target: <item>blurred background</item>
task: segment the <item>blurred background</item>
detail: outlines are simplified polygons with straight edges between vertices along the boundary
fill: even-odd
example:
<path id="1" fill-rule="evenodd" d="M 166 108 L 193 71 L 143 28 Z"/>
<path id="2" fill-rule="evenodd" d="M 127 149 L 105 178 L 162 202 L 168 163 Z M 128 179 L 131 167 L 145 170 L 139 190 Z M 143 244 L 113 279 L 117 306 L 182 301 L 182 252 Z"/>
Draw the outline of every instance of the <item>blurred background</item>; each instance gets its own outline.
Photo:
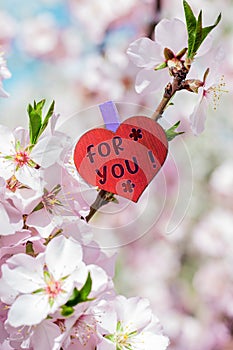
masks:
<path id="1" fill-rule="evenodd" d="M 168 108 L 161 123 L 165 128 L 181 119 L 180 130 L 184 130 L 185 134 L 171 142 L 169 156 L 161 173 L 154 179 L 137 204 L 121 200 L 118 206 L 112 204 L 102 210 L 91 223 L 97 239 L 107 249 L 119 247 L 115 284 L 118 292 L 129 296 L 138 295 L 149 298 L 154 311 L 161 321 L 165 331 L 171 339 L 170 350 L 233 350 L 233 154 L 233 101 L 232 97 L 233 85 L 233 0 L 188 0 L 195 13 L 203 9 L 205 26 L 212 24 L 221 11 L 222 21 L 213 34 L 215 47 L 222 47 L 224 54 L 220 67 L 228 92 L 221 94 L 217 109 L 210 103 L 205 132 L 197 138 L 191 134 L 187 117 L 193 108 L 198 96 L 183 91 L 174 98 L 174 106 Z M 184 18 L 181 0 L 50 0 L 25 1 L 9 0 L 0 3 L 0 40 L 1 50 L 5 55 L 12 77 L 2 83 L 11 96 L 0 100 L 0 123 L 13 128 L 20 125 L 27 127 L 27 104 L 45 98 L 50 104 L 53 98 L 56 102 L 56 112 L 61 114 L 60 130 L 69 133 L 74 140 L 83 132 L 102 123 L 96 105 L 108 100 L 115 101 L 122 120 L 132 115 L 142 114 L 150 116 L 161 98 L 162 92 L 143 96 L 137 94 L 134 89 L 134 81 L 138 70 L 128 59 L 126 52 L 128 45 L 134 40 L 142 36 L 153 38 L 154 26 L 163 18 Z"/>

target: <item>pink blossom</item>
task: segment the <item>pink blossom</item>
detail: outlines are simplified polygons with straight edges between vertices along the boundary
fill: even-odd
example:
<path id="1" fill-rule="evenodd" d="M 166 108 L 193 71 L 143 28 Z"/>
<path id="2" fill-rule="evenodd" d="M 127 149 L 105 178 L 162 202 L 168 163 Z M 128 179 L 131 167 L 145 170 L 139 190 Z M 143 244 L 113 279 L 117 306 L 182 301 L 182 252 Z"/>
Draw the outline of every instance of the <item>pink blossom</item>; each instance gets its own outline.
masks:
<path id="1" fill-rule="evenodd" d="M 11 130 L 4 126 L 0 126 L 0 137 L 2 141 L 0 148 L 0 176 L 7 180 L 14 176 L 19 182 L 36 190 L 40 187 L 41 183 L 40 176 L 41 178 L 40 166 L 45 168 L 50 166 L 56 162 L 59 159 L 60 155 L 64 148 L 64 140 L 61 136 L 41 137 L 36 145 L 32 148 L 29 142 L 28 132 L 22 128 L 17 128 L 12 134 Z"/>
<path id="2" fill-rule="evenodd" d="M 74 285 L 78 288 L 82 287 L 87 277 L 87 270 L 82 260 L 82 249 L 79 243 L 71 239 L 66 239 L 62 235 L 53 239 L 48 245 L 45 252 L 40 254 L 35 258 L 25 254 L 17 254 L 7 260 L 6 264 L 2 265 L 2 275 L 3 282 L 8 284 L 11 289 L 20 295 L 13 301 L 8 314 L 8 323 L 14 327 L 24 325 L 33 325 L 38 324 L 49 315 L 58 310 L 60 306 L 66 303 L 73 291 Z"/>
<path id="3" fill-rule="evenodd" d="M 163 52 L 164 48 L 169 48 L 176 54 L 187 46 L 187 33 L 185 24 L 181 20 L 177 19 L 170 20 L 162 19 L 155 28 L 155 42 L 148 38 L 141 38 L 131 43 L 127 51 L 127 53 L 133 62 L 139 67 L 143 69 L 137 74 L 135 88 L 138 93 L 148 93 L 157 90 L 167 84 L 169 80 L 169 75 L 167 69 L 163 69 L 155 70 L 159 65 L 166 62 Z M 175 37 L 170 33 L 180 33 Z"/>
<path id="4" fill-rule="evenodd" d="M 59 336 L 60 332 L 59 326 L 55 324 L 53 320 L 47 319 L 38 324 L 39 325 L 29 326 L 17 327 L 13 327 L 7 322 L 5 322 L 5 328 L 8 333 L 7 339 L 9 339 L 10 345 L 14 347 L 14 349 L 22 349 L 45 350 L 51 350 L 53 347 L 54 339 Z"/>
<path id="5" fill-rule="evenodd" d="M 179 19 L 176 18 L 171 20 L 165 19 L 161 20 L 156 26 L 154 31 L 155 37 L 155 41 L 148 38 L 141 38 L 131 43 L 127 51 L 127 53 L 135 65 L 143 69 L 137 74 L 136 79 L 135 88 L 138 93 L 147 93 L 158 90 L 159 88 L 163 88 L 169 81 L 169 75 L 167 69 L 160 69 L 166 67 L 168 60 L 165 58 L 163 53 L 165 48 L 169 49 L 173 52 L 174 56 L 173 60 L 176 60 L 176 56 L 188 45 L 187 40 L 187 32 L 186 25 Z M 201 47 L 198 53 L 199 56 L 205 54 L 210 48 L 212 41 L 208 40 Z M 172 34 L 177 33 L 175 36 Z"/>

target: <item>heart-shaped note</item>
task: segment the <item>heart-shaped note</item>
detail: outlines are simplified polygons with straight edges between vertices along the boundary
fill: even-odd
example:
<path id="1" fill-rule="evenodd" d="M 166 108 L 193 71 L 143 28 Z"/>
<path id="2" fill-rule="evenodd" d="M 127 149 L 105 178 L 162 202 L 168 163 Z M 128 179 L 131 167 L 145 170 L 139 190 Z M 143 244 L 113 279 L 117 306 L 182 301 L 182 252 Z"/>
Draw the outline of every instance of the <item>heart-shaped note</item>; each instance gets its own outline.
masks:
<path id="1" fill-rule="evenodd" d="M 147 186 L 158 172 L 165 160 L 168 152 L 168 144 L 165 132 L 159 124 L 150 118 L 142 116 L 134 116 L 122 122 L 115 132 L 101 128 L 92 129 L 84 134 L 77 143 L 74 152 L 74 159 L 75 165 L 79 173 L 88 183 L 106 191 L 114 193 L 131 200 L 137 202 L 139 198 Z"/>

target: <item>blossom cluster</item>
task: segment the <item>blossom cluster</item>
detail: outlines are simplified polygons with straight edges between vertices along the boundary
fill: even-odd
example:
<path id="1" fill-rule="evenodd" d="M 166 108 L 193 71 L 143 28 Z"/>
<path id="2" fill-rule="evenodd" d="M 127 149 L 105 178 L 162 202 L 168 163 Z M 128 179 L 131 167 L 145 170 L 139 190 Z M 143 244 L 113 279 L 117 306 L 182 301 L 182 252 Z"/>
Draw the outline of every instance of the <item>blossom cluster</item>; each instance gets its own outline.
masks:
<path id="1" fill-rule="evenodd" d="M 156 345 L 157 349 L 165 350 L 169 342 L 167 337 L 163 335 L 158 319 L 152 313 L 147 299 L 137 297 L 127 298 L 116 294 L 112 279 L 114 274 L 115 254 L 108 256 L 93 239 L 90 229 L 80 216 L 80 210 L 83 209 L 80 190 L 80 183 L 65 162 L 70 156 L 69 151 L 72 145 L 67 135 L 56 130 L 56 123 L 59 117 L 54 112 L 54 102 L 50 107 L 43 121 L 42 112 L 45 101 L 29 105 L 30 132 L 22 128 L 16 128 L 13 132 L 5 126 L 0 126 L 1 143 L 0 154 L 1 194 L 0 198 L 1 232 L 1 247 L 0 251 L 1 267 L 0 292 L 1 306 L 1 349 L 41 349 L 45 350 L 74 349 L 134 349 L 143 344 L 143 348 L 150 350 Z M 41 123 L 39 127 L 35 123 L 36 115 Z"/>
<path id="2" fill-rule="evenodd" d="M 5 126 L 0 127 L 0 222 L 0 246 L 1 272 L 0 289 L 1 303 L 0 348 L 4 350 L 21 349 L 101 349 L 167 349 L 169 339 L 164 336 L 157 318 L 153 315 L 146 299 L 117 296 L 113 284 L 115 255 L 109 256 L 92 237 L 92 229 L 79 217 L 87 208 L 81 192 L 86 185 L 74 175 L 70 161 L 71 141 L 57 126 L 61 118 L 52 113 L 48 125 L 37 139 L 32 140 L 31 130 L 16 128 L 13 132 Z M 73 27 L 59 26 L 51 11 L 17 23 L 10 14 L 0 13 L 1 30 L 0 42 L 5 50 L 16 47 L 19 55 L 27 56 L 28 69 L 33 68 L 34 79 L 26 80 L 28 76 L 23 68 L 18 84 L 17 99 L 8 103 L 7 114 L 2 106 L 3 115 L 15 114 L 20 121 L 22 100 L 28 100 L 39 87 L 45 95 L 56 97 L 56 103 L 67 113 L 110 98 L 135 103 L 137 113 L 140 104 L 155 108 L 156 95 L 145 92 L 159 92 L 159 97 L 165 86 L 172 78 L 171 74 L 187 56 L 188 36 L 177 6 L 166 0 L 158 1 L 164 14 L 177 11 L 178 19 L 161 21 L 150 34 L 150 38 L 137 38 L 149 35 L 148 27 L 150 19 L 157 23 L 151 14 L 154 1 L 123 1 L 104 0 L 78 1 L 68 0 Z M 115 284 L 122 294 L 143 295 L 150 299 L 152 308 L 161 321 L 170 340 L 169 350 L 196 350 L 197 344 L 200 350 L 232 349 L 232 239 L 232 162 L 227 161 L 232 144 L 227 127 L 229 110 L 226 105 L 211 122 L 217 130 L 207 129 L 203 137 L 193 142 L 187 139 L 195 174 L 195 193 L 191 211 L 172 236 L 164 236 L 164 227 L 170 219 L 169 212 L 165 212 L 145 240 L 128 245 L 121 252 Z M 203 131 L 210 96 L 216 102 L 224 84 L 218 76 L 218 66 L 231 76 L 231 21 L 229 1 L 222 1 L 220 10 L 229 14 L 229 24 L 225 23 L 225 40 L 221 41 L 228 53 L 224 60 L 222 53 L 209 36 L 199 49 L 185 80 L 184 91 L 174 99 L 175 108 L 168 108 L 166 113 L 172 118 L 188 117 L 195 135 Z M 169 157 L 164 167 L 169 204 L 177 201 L 177 163 L 181 174 L 186 174 L 187 167 L 182 158 L 182 152 L 177 139 L 176 166 Z M 153 219 L 158 201 L 163 200 L 159 177 L 151 188 L 150 203 L 139 225 L 137 220 L 129 227 L 133 237 L 143 233 L 145 222 Z M 134 218 L 143 206 L 143 198 L 138 206 L 110 216 L 98 215 L 97 222 L 101 226 L 128 223 L 130 211 Z M 204 13 L 212 20 L 216 17 L 215 0 L 212 7 L 207 3 L 190 0 L 196 8 L 206 6 Z M 42 0 L 32 5 L 26 2 L 27 13 L 41 2 L 51 8 L 63 2 L 59 0 Z M 10 75 L 2 55 L 0 61 L 0 83 Z M 183 197 L 187 196 L 185 181 L 180 187 Z M 197 97 L 195 109 L 189 99 Z M 87 38 L 93 40 L 95 48 L 89 46 Z M 133 91 L 135 76 L 138 95 Z M 0 88 L 0 96 L 7 96 L 6 91 Z M 77 27 L 86 29 L 77 36 Z M 132 36 L 135 41 L 127 48 Z M 38 83 L 43 74 L 42 88 Z M 156 20 L 160 18 L 160 13 L 156 13 Z M 106 234 L 112 238 L 110 229 Z M 15 69 L 20 67 L 20 58 Z"/>

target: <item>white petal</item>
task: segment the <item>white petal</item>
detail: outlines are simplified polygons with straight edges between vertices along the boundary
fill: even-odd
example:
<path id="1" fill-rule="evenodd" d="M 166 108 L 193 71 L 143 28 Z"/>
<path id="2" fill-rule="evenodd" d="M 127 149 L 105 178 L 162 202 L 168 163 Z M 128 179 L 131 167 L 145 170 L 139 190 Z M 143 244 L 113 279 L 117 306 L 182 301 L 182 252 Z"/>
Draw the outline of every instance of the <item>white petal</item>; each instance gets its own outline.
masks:
<path id="1" fill-rule="evenodd" d="M 34 325 L 38 324 L 47 317 L 50 307 L 49 309 L 48 297 L 45 295 L 34 294 L 32 295 L 22 295 L 18 297 L 11 307 L 8 314 L 8 321 L 13 327 L 17 327 L 25 325 Z"/>
<path id="2" fill-rule="evenodd" d="M 121 295 L 116 298 L 116 307 L 118 318 L 118 320 L 122 320 L 125 326 L 129 327 L 130 331 L 140 330 L 147 326 L 150 322 L 152 318 L 152 312 L 149 306 L 149 301 L 144 298 L 134 297 L 127 299 Z"/>
<path id="3" fill-rule="evenodd" d="M 15 139 L 13 134 L 9 128 L 5 126 L 1 125 L 0 126 L 0 138 L 1 142 L 0 151 L 0 156 L 2 152 L 3 155 L 11 155 L 15 153 Z"/>
<path id="4" fill-rule="evenodd" d="M 80 244 L 76 241 L 72 239 L 68 239 L 63 236 L 60 236 L 53 239 L 48 245 L 46 251 L 46 263 L 48 267 L 49 272 L 53 273 L 54 278 L 58 280 L 59 279 L 70 274 L 77 268 L 78 268 L 82 259 L 82 248 Z"/>
<path id="5" fill-rule="evenodd" d="M 0 280 L 0 297 L 2 302 L 10 305 L 11 304 L 12 304 L 16 297 L 17 297 L 18 293 L 8 285 L 6 281 L 2 278 Z"/>
<path id="6" fill-rule="evenodd" d="M 135 88 L 137 93 L 142 93 L 144 94 L 156 91 L 159 89 L 163 89 L 168 82 L 169 80 L 169 76 L 167 70 L 168 69 L 164 69 L 156 71 L 152 70 L 144 69 L 137 74 L 136 79 Z"/>
<path id="7" fill-rule="evenodd" d="M 165 19 L 161 20 L 155 28 L 155 41 L 159 44 L 165 48 L 166 47 L 170 49 L 176 54 L 181 50 L 186 47 L 187 47 L 187 32 L 185 24 L 180 20 L 176 18 L 175 18 L 171 20 Z"/>
<path id="8" fill-rule="evenodd" d="M 24 293 L 29 293 L 34 291 L 44 286 L 45 285 L 43 275 L 43 256 L 41 253 L 36 259 L 30 256 L 25 254 L 17 254 L 11 258 L 7 260 L 7 263 L 13 268 L 9 268 L 5 263 L 2 267 L 2 271 L 4 280 L 8 283 L 10 287 L 17 291 Z"/>
<path id="9" fill-rule="evenodd" d="M 116 344 L 113 342 L 104 338 L 98 345 L 97 343 L 96 349 L 99 350 L 116 350 Z"/>
<path id="10" fill-rule="evenodd" d="M 148 38 L 141 38 L 131 43 L 127 51 L 127 53 L 134 64 L 135 64 L 139 67 L 150 68 L 152 68 L 161 63 L 164 61 L 162 54 L 162 50 L 161 46 Z"/>
<path id="11" fill-rule="evenodd" d="M 4 159 L 0 152 L 0 176 L 6 180 L 8 180 L 13 174 L 14 176 L 15 170 L 15 165 L 13 161 L 8 159 Z M 1 153 L 1 149 L 0 151 Z"/>
<path id="12" fill-rule="evenodd" d="M 45 168 L 46 168 L 50 166 L 59 161 L 60 156 L 63 150 L 64 150 L 64 146 L 67 140 L 64 136 L 59 136 L 61 137 L 52 136 L 54 137 L 46 137 L 41 139 L 34 147 L 31 153 L 31 157 L 36 163 Z"/>
<path id="13" fill-rule="evenodd" d="M 169 339 L 165 336 L 161 335 L 157 335 L 153 333 L 147 332 L 143 332 L 140 336 L 140 334 L 134 338 L 135 343 L 137 343 L 138 340 L 138 345 L 137 349 L 146 350 L 155 350 L 153 349 L 160 350 L 166 350 L 169 344 Z M 140 347 L 140 344 L 142 344 L 142 347 Z"/>
<path id="14" fill-rule="evenodd" d="M 202 131 L 203 133 L 205 123 L 208 105 L 207 99 L 206 97 L 202 97 L 200 103 L 197 104 L 194 109 L 193 113 L 189 116 L 192 131 L 194 135 L 199 135 Z"/>
<path id="15" fill-rule="evenodd" d="M 94 297 L 95 294 L 101 291 L 103 291 L 106 286 L 108 282 L 108 277 L 106 273 L 103 269 L 96 265 L 89 265 L 88 268 L 89 272 L 90 271 L 92 282 L 92 288 L 91 297 Z"/>
<path id="16" fill-rule="evenodd" d="M 210 35 L 208 35 L 203 42 L 198 50 L 197 55 L 198 57 L 201 56 L 205 55 L 208 51 L 209 52 L 212 46 L 213 42 L 213 37 Z"/>
<path id="17" fill-rule="evenodd" d="M 35 190 L 41 190 L 41 189 L 40 170 L 38 169 L 33 168 L 27 165 L 23 165 L 25 166 L 20 167 L 15 174 L 16 178 L 22 183 L 30 187 Z"/>

